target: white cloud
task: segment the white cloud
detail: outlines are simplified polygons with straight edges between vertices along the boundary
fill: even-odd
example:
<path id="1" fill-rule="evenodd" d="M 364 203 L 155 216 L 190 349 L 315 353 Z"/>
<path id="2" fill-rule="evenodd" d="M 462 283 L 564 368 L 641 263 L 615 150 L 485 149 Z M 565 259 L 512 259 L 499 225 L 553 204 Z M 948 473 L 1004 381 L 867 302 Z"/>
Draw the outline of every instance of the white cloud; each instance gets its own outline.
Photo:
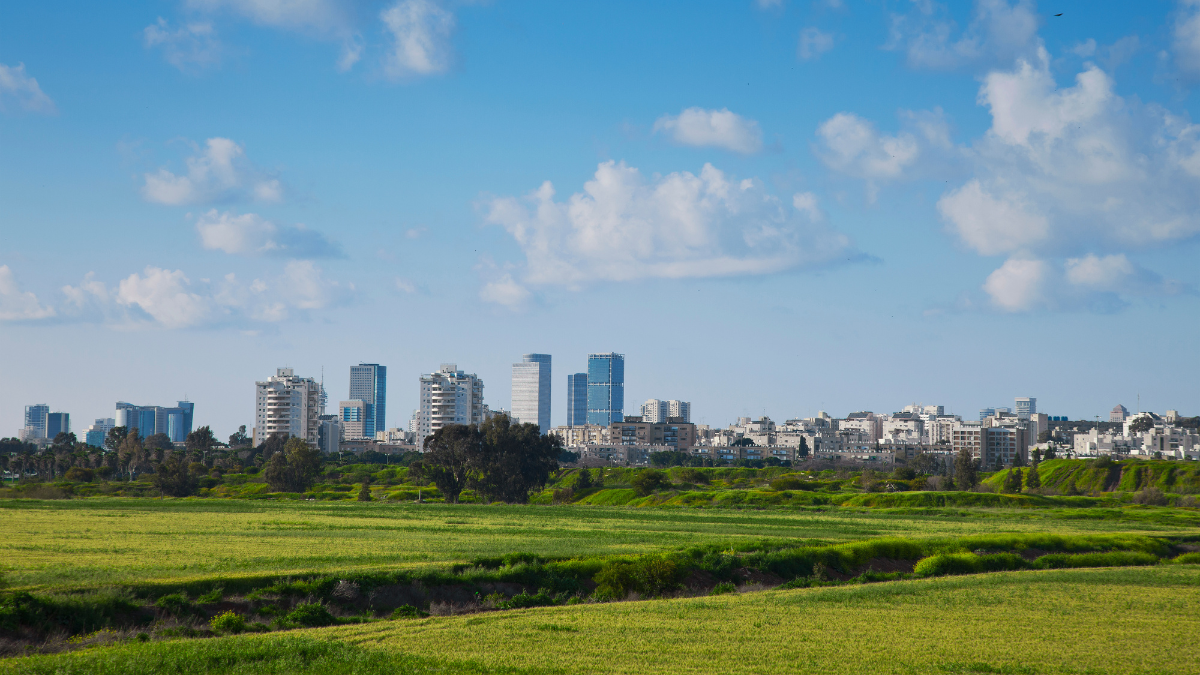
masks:
<path id="1" fill-rule="evenodd" d="M 1200 0 L 1180 0 L 1178 9 L 1175 15 L 1172 33 L 1172 45 L 1175 65 L 1182 74 L 1192 79 L 1200 79 Z"/>
<path id="2" fill-rule="evenodd" d="M 162 167 L 156 173 L 144 175 L 143 197 L 148 201 L 170 205 L 178 205 L 241 201 L 277 202 L 282 200 L 283 186 L 279 181 L 268 176 L 245 160 L 243 147 L 230 139 L 215 137 L 207 140 L 204 149 L 186 160 L 187 168 L 186 175 L 178 175 Z"/>
<path id="3" fill-rule="evenodd" d="M 676 143 L 699 147 L 717 147 L 743 154 L 753 154 L 762 149 L 762 133 L 757 121 L 747 119 L 726 109 L 716 110 L 707 110 L 697 107 L 684 109 L 678 116 L 663 115 L 654 123 L 654 132 L 666 131 Z"/>
<path id="4" fill-rule="evenodd" d="M 0 110 L 7 110 L 10 101 L 26 111 L 52 114 L 57 111 L 55 104 L 41 89 L 36 79 L 25 74 L 25 63 L 19 63 L 15 66 L 0 64 Z"/>
<path id="5" fill-rule="evenodd" d="M 776 9 L 781 9 L 784 5 L 784 0 L 755 0 L 755 4 L 761 9 L 765 10 Z"/>
<path id="6" fill-rule="evenodd" d="M 1012 258 L 1006 261 L 1003 266 L 991 273 L 985 282 L 983 288 L 991 297 L 992 302 L 1000 309 L 1011 312 L 1029 310 L 1046 303 L 1044 288 L 1048 274 L 1048 265 L 1044 261 Z"/>
<path id="7" fill-rule="evenodd" d="M 455 24 L 455 16 L 432 0 L 401 0 L 381 13 L 380 17 L 394 40 L 384 65 L 386 74 L 396 79 L 440 73 L 449 68 L 452 56 L 450 40 Z"/>
<path id="8" fill-rule="evenodd" d="M 522 277 L 510 284 L 503 278 L 485 287 L 484 293 L 494 301 L 517 300 L 521 295 L 516 286 L 563 286 L 575 289 L 587 283 L 655 278 L 685 278 L 767 274 L 798 267 L 823 264 L 854 255 L 849 239 L 827 227 L 811 195 L 800 195 L 790 207 L 768 192 L 758 179 L 734 180 L 707 163 L 698 175 L 681 171 L 648 179 L 635 168 L 611 161 L 600 164 L 593 179 L 564 202 L 554 201 L 554 187 L 548 182 L 522 199 L 501 198 L 490 201 L 486 222 L 504 226 L 523 250 L 526 258 Z"/>
<path id="9" fill-rule="evenodd" d="M 53 307 L 43 306 L 33 292 L 21 291 L 11 269 L 6 265 L 0 265 L 0 321 L 29 321 L 49 318 L 55 316 L 56 312 Z"/>
<path id="10" fill-rule="evenodd" d="M 146 27 L 143 31 L 144 44 L 148 48 L 161 48 L 168 63 L 185 72 L 194 71 L 217 64 L 221 58 L 222 46 L 211 23 L 205 22 L 190 23 L 172 31 L 167 21 L 160 17 L 157 22 Z"/>
<path id="11" fill-rule="evenodd" d="M 523 304 L 531 295 L 530 291 L 522 285 L 514 280 L 511 274 L 505 273 L 500 278 L 487 282 L 481 289 L 479 295 L 482 300 L 506 306 L 510 308 L 516 308 Z"/>
<path id="12" fill-rule="evenodd" d="M 815 27 L 805 27 L 800 33 L 797 51 L 798 57 L 803 60 L 811 60 L 832 49 L 834 45 L 834 39 L 832 34 L 824 32 Z"/>
<path id="13" fill-rule="evenodd" d="M 190 282 L 181 270 L 170 271 L 148 265 L 142 276 L 135 273 L 120 281 L 116 297 L 118 303 L 127 307 L 137 307 L 166 328 L 183 328 L 206 322 L 212 315 L 213 307 L 208 299 L 189 291 Z"/>
<path id="14" fill-rule="evenodd" d="M 1085 309 L 1093 311 L 1110 312 L 1126 307 L 1133 297 L 1177 294 L 1186 290 L 1180 283 L 1163 280 L 1160 276 L 1133 264 L 1123 253 L 1100 256 L 1090 253 L 1082 257 L 1066 259 L 1061 266 L 1046 260 L 1015 257 L 1009 259 L 988 277 L 983 287 L 994 307 L 1007 312 L 1046 310 L 1068 311 Z"/>
<path id="15" fill-rule="evenodd" d="M 880 133 L 872 122 L 848 112 L 839 113 L 822 123 L 817 130 L 817 142 L 814 151 L 828 167 L 842 174 L 867 181 L 869 201 L 874 201 L 880 183 L 923 177 L 939 171 L 944 173 L 961 160 L 961 151 L 954 147 L 950 137 L 950 128 L 940 108 L 932 111 L 900 111 L 902 129 L 894 134 Z"/>
<path id="16" fill-rule="evenodd" d="M 993 255 L 1031 248 L 1047 238 L 1050 227 L 1049 221 L 1022 195 L 1008 192 L 1003 199 L 998 199 L 984 189 L 978 180 L 973 180 L 944 196 L 938 201 L 938 210 L 962 241 L 983 255 Z"/>
<path id="17" fill-rule="evenodd" d="M 350 15 L 345 3 L 337 0 L 186 0 L 186 5 L 191 9 L 209 12 L 224 10 L 263 26 L 288 30 L 294 30 L 317 35 L 340 35 L 348 31 Z"/>
<path id="18" fill-rule="evenodd" d="M 976 0 L 972 20 L 965 31 L 959 32 L 946 7 L 930 0 L 914 0 L 912 10 L 905 15 L 892 15 L 891 35 L 884 48 L 904 51 L 910 66 L 916 68 L 951 69 L 968 66 L 986 66 L 1011 63 L 1015 58 L 1031 57 L 1042 44 L 1037 35 L 1038 21 L 1035 4 L 1030 0 L 1018 0 L 1010 4 L 1005 0 Z"/>
<path id="19" fill-rule="evenodd" d="M 341 248 L 320 233 L 308 229 L 302 225 L 292 226 L 279 226 L 254 213 L 238 214 L 231 212 L 219 212 L 213 209 L 197 218 L 196 228 L 204 248 L 210 250 L 220 250 L 230 254 L 285 256 L 295 258 L 339 257 L 343 256 Z"/>
<path id="20" fill-rule="evenodd" d="M 1133 265 L 1124 254 L 1109 255 L 1101 257 L 1090 254 L 1084 257 L 1068 259 L 1065 264 L 1067 281 L 1076 286 L 1105 291 L 1118 291 L 1123 289 L 1131 278 L 1137 274 Z"/>

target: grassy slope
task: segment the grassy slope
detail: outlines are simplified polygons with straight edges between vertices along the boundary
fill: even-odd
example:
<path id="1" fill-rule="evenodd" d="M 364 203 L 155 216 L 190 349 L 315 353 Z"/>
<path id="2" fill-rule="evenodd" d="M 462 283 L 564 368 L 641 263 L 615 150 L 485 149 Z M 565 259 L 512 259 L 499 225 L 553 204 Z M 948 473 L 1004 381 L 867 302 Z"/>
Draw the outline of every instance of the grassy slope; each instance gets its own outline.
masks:
<path id="1" fill-rule="evenodd" d="M 846 509 L 767 511 L 603 508 L 532 506 L 189 500 L 92 499 L 59 501 L 0 500 L 0 556 L 8 582 L 17 587 L 43 588 L 193 579 L 216 575 L 279 574 L 393 568 L 453 562 L 520 551 L 555 557 L 646 552 L 681 548 L 696 544 L 771 539 L 846 541 L 878 536 L 939 537 L 991 532 L 1103 533 L 1180 533 L 1180 526 L 1196 526 L 1194 509 L 1163 509 L 1127 514 L 1115 509 L 900 509 L 872 511 Z"/>
<path id="2" fill-rule="evenodd" d="M 1129 492 L 1139 491 L 1149 487 L 1155 487 L 1166 493 L 1194 494 L 1200 491 L 1200 462 L 1133 460 L 1118 462 L 1103 466 L 1092 460 L 1062 460 L 1043 461 L 1038 467 L 1038 475 L 1043 487 L 1065 492 L 1072 486 L 1081 493 L 1124 491 Z M 1001 488 L 1010 470 L 1004 470 L 991 475 L 985 482 L 997 488 Z M 1027 467 L 1021 470 L 1025 472 L 1031 470 Z"/>
<path id="3" fill-rule="evenodd" d="M 812 672 L 829 673 L 1087 673 L 1094 675 L 1129 673 L 1192 673 L 1200 659 L 1200 647 L 1193 638 L 1200 629 L 1200 566 L 1173 566 L 1026 572 L 657 601 L 544 608 L 475 616 L 439 617 L 304 631 L 292 636 L 230 638 L 188 643 L 154 643 L 0 662 L 0 673 L 221 673 L 430 672 L 509 672 L 714 673 Z M 313 653 L 313 663 L 297 662 L 297 653 Z M 310 640 L 338 640 L 333 646 Z"/>

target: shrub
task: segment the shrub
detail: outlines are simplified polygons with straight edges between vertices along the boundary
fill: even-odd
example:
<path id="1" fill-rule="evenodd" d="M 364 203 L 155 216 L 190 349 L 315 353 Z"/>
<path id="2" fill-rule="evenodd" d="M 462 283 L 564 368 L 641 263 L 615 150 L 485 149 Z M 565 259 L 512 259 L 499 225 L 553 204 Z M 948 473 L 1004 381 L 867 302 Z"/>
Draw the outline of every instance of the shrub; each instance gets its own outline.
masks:
<path id="1" fill-rule="evenodd" d="M 1173 562 L 1177 564 L 1200 564 L 1200 552 L 1188 552 L 1180 555 L 1173 559 Z"/>
<path id="2" fill-rule="evenodd" d="M 713 587 L 709 595 L 718 595 L 732 593 L 736 592 L 736 588 L 734 584 L 730 582 L 722 582 Z"/>
<path id="3" fill-rule="evenodd" d="M 231 610 L 228 610 L 213 617 L 209 623 L 211 629 L 216 632 L 235 633 L 240 633 L 246 631 L 246 623 L 244 617 Z"/>
<path id="4" fill-rule="evenodd" d="M 703 472 L 695 468 L 684 468 L 678 474 L 681 480 L 687 483 L 702 485 L 710 483 L 708 476 Z"/>
<path id="5" fill-rule="evenodd" d="M 552 595 L 548 589 L 541 589 L 535 594 L 521 593 L 513 596 L 506 600 L 502 600 L 496 603 L 496 607 L 500 609 L 517 609 L 544 606 L 551 606 L 557 604 L 556 598 Z"/>
<path id="6" fill-rule="evenodd" d="M 771 489 L 776 491 L 793 490 L 798 490 L 803 489 L 805 483 L 797 477 L 788 475 L 778 478 L 770 482 Z"/>
<path id="7" fill-rule="evenodd" d="M 65 472 L 64 477 L 66 480 L 80 482 L 91 482 L 94 478 L 94 472 L 90 469 L 79 467 L 72 467 Z"/>
<path id="8" fill-rule="evenodd" d="M 364 502 L 371 501 L 372 499 L 370 487 L 368 481 L 364 480 L 361 484 L 361 488 L 357 497 L 357 501 Z"/>
<path id="9" fill-rule="evenodd" d="M 169 613 L 174 616 L 179 617 L 193 613 L 197 610 L 184 593 L 176 593 L 163 596 L 154 603 L 156 607 Z"/>
<path id="10" fill-rule="evenodd" d="M 410 605 L 402 605 L 394 610 L 391 616 L 392 619 L 413 618 L 422 618 L 430 615 L 426 612 L 417 607 Z"/>
<path id="11" fill-rule="evenodd" d="M 970 552 L 966 553 L 953 553 L 930 556 L 919 561 L 914 568 L 914 575 L 922 577 L 967 574 L 994 571 L 1014 570 L 1030 567 L 1029 563 L 1019 556 L 1011 553 L 1000 553 L 981 556 Z"/>
<path id="12" fill-rule="evenodd" d="M 1168 498 L 1161 490 L 1155 487 L 1148 487 L 1134 495 L 1133 500 L 1136 503 L 1146 505 L 1164 506 L 1168 504 Z"/>
<path id="13" fill-rule="evenodd" d="M 1074 554 L 1052 554 L 1043 556 L 1034 561 L 1033 566 L 1042 569 L 1084 568 L 1095 567 L 1140 566 L 1158 564 L 1159 558 L 1151 553 L 1128 551 L 1109 551 L 1111 552 Z"/>
<path id="14" fill-rule="evenodd" d="M 681 574 L 681 568 L 675 561 L 666 557 L 650 556 L 642 559 L 638 562 L 634 573 L 639 585 L 639 591 L 646 595 L 653 596 L 658 596 L 664 593 L 678 588 Z"/>
<path id="15" fill-rule="evenodd" d="M 322 603 L 303 603 L 298 605 L 284 617 L 284 623 L 294 625 L 313 627 L 326 626 L 336 624 L 337 620 Z"/>
<path id="16" fill-rule="evenodd" d="M 209 592 L 198 597 L 197 602 L 203 604 L 208 604 L 220 602 L 224 595 L 224 591 L 223 586 L 218 586 L 209 591 Z"/>
<path id="17" fill-rule="evenodd" d="M 659 489 L 669 486 L 670 482 L 665 473 L 661 471 L 652 469 L 648 469 L 640 472 L 631 482 L 631 485 L 639 496 L 645 497 Z"/>
<path id="18" fill-rule="evenodd" d="M 594 592 L 596 597 L 601 600 L 617 600 L 622 599 L 637 589 L 638 583 L 634 573 L 634 565 L 627 561 L 610 561 L 596 574 L 593 580 L 598 584 Z"/>

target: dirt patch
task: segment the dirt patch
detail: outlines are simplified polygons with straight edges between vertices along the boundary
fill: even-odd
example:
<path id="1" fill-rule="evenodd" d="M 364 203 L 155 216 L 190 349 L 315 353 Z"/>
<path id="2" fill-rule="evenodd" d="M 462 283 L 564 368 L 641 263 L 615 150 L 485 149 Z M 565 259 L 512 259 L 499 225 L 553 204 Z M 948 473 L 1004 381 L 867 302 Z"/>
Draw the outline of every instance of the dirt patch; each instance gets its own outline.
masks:
<path id="1" fill-rule="evenodd" d="M 873 558 L 864 565 L 852 571 L 851 577 L 858 576 L 866 572 L 871 571 L 882 573 L 912 573 L 912 572 L 917 561 L 911 560 L 884 558 Z"/>
<path id="2" fill-rule="evenodd" d="M 710 590 L 716 586 L 718 582 L 716 578 L 706 571 L 702 570 L 693 570 L 682 582 L 683 586 L 690 591 L 701 591 Z"/>
<path id="3" fill-rule="evenodd" d="M 772 573 L 745 567 L 734 570 L 733 574 L 738 585 L 754 584 L 758 584 L 768 588 L 780 585 L 783 581 L 782 578 Z"/>

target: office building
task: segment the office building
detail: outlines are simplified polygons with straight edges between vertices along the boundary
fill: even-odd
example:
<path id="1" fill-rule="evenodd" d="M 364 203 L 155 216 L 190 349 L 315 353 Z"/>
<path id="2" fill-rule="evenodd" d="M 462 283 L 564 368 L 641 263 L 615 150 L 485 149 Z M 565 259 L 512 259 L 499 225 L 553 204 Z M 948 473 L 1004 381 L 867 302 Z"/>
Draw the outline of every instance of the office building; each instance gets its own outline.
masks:
<path id="1" fill-rule="evenodd" d="M 21 433 L 22 439 L 31 441 L 37 439 L 43 439 L 47 438 L 47 428 L 49 412 L 49 408 L 47 404 L 33 404 L 25 407 L 24 426 Z"/>
<path id="2" fill-rule="evenodd" d="M 348 399 L 361 401 L 364 405 L 361 436 L 347 436 L 347 438 L 374 438 L 376 431 L 386 430 L 386 366 L 361 363 L 357 366 L 352 366 L 350 370 L 350 382 Z"/>
<path id="3" fill-rule="evenodd" d="M 287 437 L 298 437 L 315 446 L 319 444 L 319 421 L 323 413 L 323 388 L 314 378 L 303 378 L 296 376 L 291 368 L 278 368 L 276 374 L 265 381 L 256 382 L 256 422 L 253 432 L 253 444 L 257 446 L 273 435 L 278 434 Z"/>
<path id="4" fill-rule="evenodd" d="M 110 430 L 116 426 L 115 418 L 97 418 L 93 424 L 85 431 L 85 443 L 90 446 L 101 448 L 105 447 L 105 441 Z"/>
<path id="5" fill-rule="evenodd" d="M 339 405 L 339 413 L 342 429 L 341 437 L 347 440 L 360 440 L 368 438 L 366 434 L 368 411 L 368 404 L 360 399 L 341 401 Z M 374 438 L 373 433 L 370 438 Z"/>
<path id="6" fill-rule="evenodd" d="M 548 433 L 551 427 L 551 354 L 524 354 L 522 362 L 512 364 L 512 413 L 515 422 L 537 424 L 542 434 Z"/>
<path id="7" fill-rule="evenodd" d="M 65 412 L 52 412 L 47 414 L 46 423 L 46 432 L 45 437 L 51 441 L 60 433 L 70 433 L 70 425 L 69 414 Z"/>
<path id="8" fill-rule="evenodd" d="M 613 353 L 590 354 L 588 358 L 587 423 L 605 425 L 623 421 L 624 366 L 624 355 Z"/>
<path id="9" fill-rule="evenodd" d="M 183 443 L 192 430 L 194 403 L 180 400 L 174 407 L 142 406 L 120 401 L 115 404 L 116 411 L 115 416 L 116 425 L 124 427 L 128 430 L 137 429 L 139 435 L 143 438 L 156 434 L 166 434 L 172 443 Z"/>
<path id="10" fill-rule="evenodd" d="M 416 430 L 418 444 L 423 447 L 424 439 L 448 424 L 482 424 L 485 418 L 483 398 L 484 383 L 477 375 L 465 373 L 454 364 L 442 364 L 438 372 L 420 376 L 420 408 L 414 412 L 415 423 L 410 426 Z"/>
<path id="11" fill-rule="evenodd" d="M 567 393 L 567 404 L 566 409 L 567 415 L 566 426 L 581 426 L 587 424 L 587 373 L 568 374 Z"/>
<path id="12" fill-rule="evenodd" d="M 1114 423 L 1123 423 L 1129 416 L 1128 410 L 1123 405 L 1119 404 L 1113 408 L 1109 416 L 1109 422 Z"/>
<path id="13" fill-rule="evenodd" d="M 1028 420 L 1033 415 L 1037 414 L 1036 398 L 1026 397 L 1017 397 L 1015 401 L 1014 409 L 1019 419 Z"/>
<path id="14" fill-rule="evenodd" d="M 318 438 L 317 447 L 322 453 L 329 454 L 338 453 L 340 449 L 340 444 L 343 437 L 342 427 L 342 423 L 338 415 L 320 415 L 318 418 Z"/>

